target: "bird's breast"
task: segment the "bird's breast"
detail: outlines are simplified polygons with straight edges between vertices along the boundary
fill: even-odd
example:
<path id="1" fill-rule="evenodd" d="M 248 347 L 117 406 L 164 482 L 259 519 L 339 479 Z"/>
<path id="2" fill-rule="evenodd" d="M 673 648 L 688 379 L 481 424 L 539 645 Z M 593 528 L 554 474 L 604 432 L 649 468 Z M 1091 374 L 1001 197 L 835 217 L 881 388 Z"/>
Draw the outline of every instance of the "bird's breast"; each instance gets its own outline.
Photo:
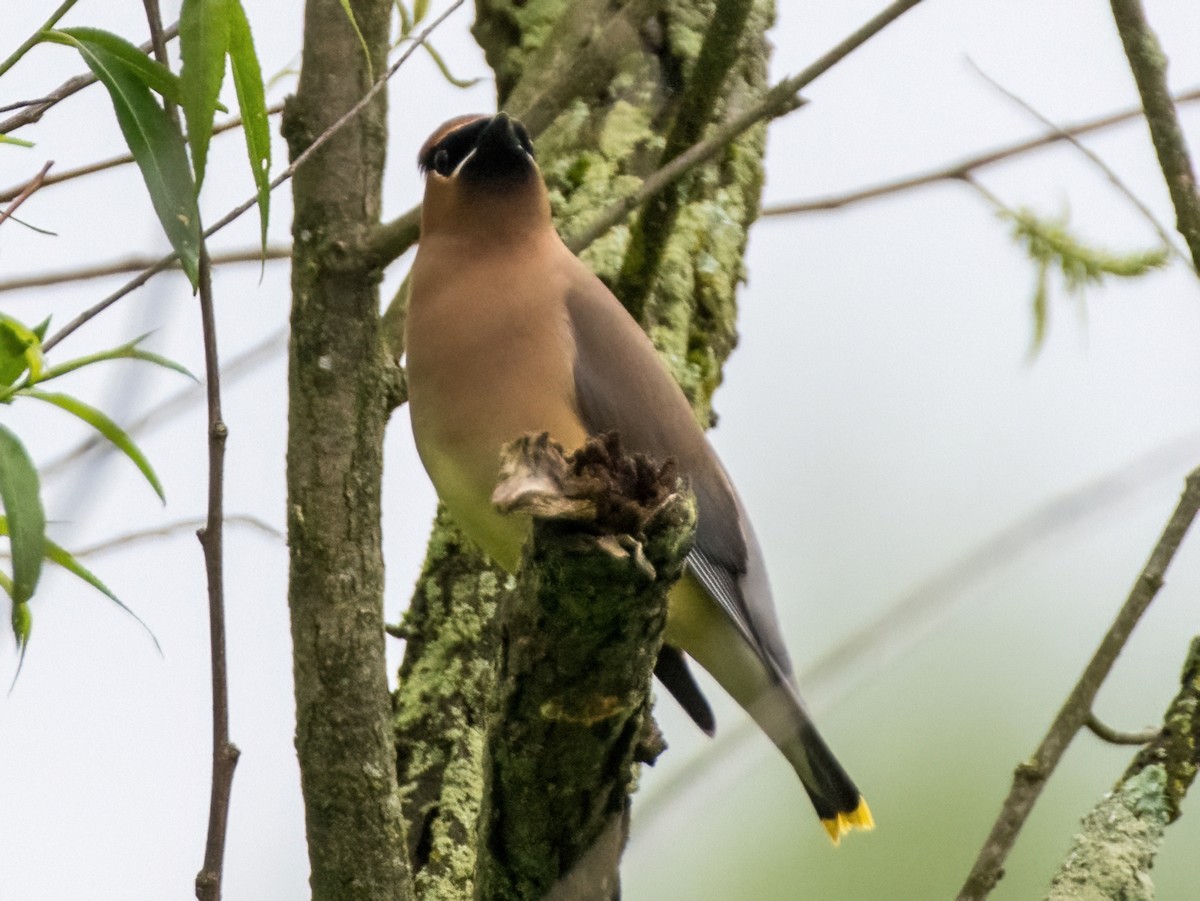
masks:
<path id="1" fill-rule="evenodd" d="M 552 268 L 538 265 L 536 257 L 518 253 L 441 256 L 437 245 L 423 248 L 414 267 L 412 296 L 406 327 L 406 347 L 410 413 L 418 451 L 440 497 L 460 526 L 506 568 L 516 567 L 528 523 L 496 513 L 489 500 L 498 476 L 500 451 L 504 445 L 526 433 L 546 431 L 570 449 L 580 444 L 586 436 L 577 412 L 573 377 L 574 343 L 563 299 L 567 284 Z"/>

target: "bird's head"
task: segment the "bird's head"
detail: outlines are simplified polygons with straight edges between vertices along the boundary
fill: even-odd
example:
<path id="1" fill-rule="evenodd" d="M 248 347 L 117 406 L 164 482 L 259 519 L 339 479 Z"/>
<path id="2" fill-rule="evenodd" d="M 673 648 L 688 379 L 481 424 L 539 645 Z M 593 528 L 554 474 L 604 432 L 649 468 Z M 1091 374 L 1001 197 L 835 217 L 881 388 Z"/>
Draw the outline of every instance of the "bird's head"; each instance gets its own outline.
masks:
<path id="1" fill-rule="evenodd" d="M 497 216 L 514 226 L 543 225 L 549 222 L 548 198 L 533 153 L 533 146 L 528 132 L 522 123 L 501 111 L 493 116 L 477 114 L 456 117 L 441 125 L 422 146 L 418 158 L 418 166 L 427 178 L 422 218 L 422 233 L 448 225 L 462 227 L 471 224 L 488 228 L 503 227 L 504 223 L 494 221 Z"/>

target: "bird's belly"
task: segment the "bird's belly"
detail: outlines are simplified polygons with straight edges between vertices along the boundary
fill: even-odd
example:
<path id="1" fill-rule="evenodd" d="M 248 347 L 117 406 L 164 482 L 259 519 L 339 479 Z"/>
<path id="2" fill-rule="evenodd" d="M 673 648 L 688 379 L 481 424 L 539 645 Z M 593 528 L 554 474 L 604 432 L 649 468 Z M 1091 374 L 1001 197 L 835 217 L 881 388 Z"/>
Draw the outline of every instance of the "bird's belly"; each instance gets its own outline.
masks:
<path id="1" fill-rule="evenodd" d="M 586 435 L 573 410 L 571 399 L 564 397 L 555 405 L 533 400 L 553 388 L 532 383 L 533 373 L 522 377 L 510 370 L 502 380 L 478 379 L 452 385 L 423 384 L 415 393 L 410 382 L 410 411 L 417 450 L 439 496 L 457 525 L 501 566 L 510 571 L 516 570 L 530 527 L 528 516 L 501 514 L 490 501 L 499 476 L 501 450 L 524 434 L 547 432 L 569 450 L 581 445 Z"/>

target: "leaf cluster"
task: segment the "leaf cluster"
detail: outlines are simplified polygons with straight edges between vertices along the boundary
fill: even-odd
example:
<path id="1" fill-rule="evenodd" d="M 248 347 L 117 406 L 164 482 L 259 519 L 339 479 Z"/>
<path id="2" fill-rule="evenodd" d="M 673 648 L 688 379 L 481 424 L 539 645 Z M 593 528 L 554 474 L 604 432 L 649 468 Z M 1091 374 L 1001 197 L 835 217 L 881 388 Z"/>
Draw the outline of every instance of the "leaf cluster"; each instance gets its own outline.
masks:
<path id="1" fill-rule="evenodd" d="M 1035 266 L 1036 282 L 1032 305 L 1034 325 L 1034 333 L 1031 352 L 1037 354 L 1044 342 L 1048 326 L 1049 275 L 1052 270 L 1060 272 L 1067 293 L 1082 300 L 1087 286 L 1100 284 L 1108 277 L 1130 278 L 1144 275 L 1150 271 L 1165 266 L 1170 257 L 1170 248 L 1164 247 L 1120 253 L 1090 245 L 1070 231 L 1067 215 L 1052 218 L 1042 217 L 1027 208 L 1016 209 L 1000 208 L 999 215 L 1010 224 L 1012 237 L 1023 249 Z"/>
<path id="2" fill-rule="evenodd" d="M 31 632 L 30 601 L 38 585 L 44 560 L 50 560 L 95 588 L 127 612 L 132 613 L 106 585 L 71 554 L 46 536 L 46 520 L 37 471 L 23 442 L 12 430 L 0 423 L 0 498 L 4 512 L 0 517 L 0 536 L 7 536 L 10 545 L 11 573 L 0 571 L 0 588 L 10 597 L 12 605 L 11 626 L 23 659 Z M 10 405 L 22 398 L 46 403 L 80 419 L 119 449 L 137 468 L 160 498 L 165 501 L 162 485 L 146 457 L 125 431 L 104 413 L 70 394 L 43 390 L 41 386 L 74 371 L 106 361 L 123 359 L 140 360 L 190 376 L 183 366 L 140 347 L 143 337 L 120 346 L 48 366 L 42 348 L 50 319 L 32 328 L 7 315 L 0 313 L 0 403 Z"/>

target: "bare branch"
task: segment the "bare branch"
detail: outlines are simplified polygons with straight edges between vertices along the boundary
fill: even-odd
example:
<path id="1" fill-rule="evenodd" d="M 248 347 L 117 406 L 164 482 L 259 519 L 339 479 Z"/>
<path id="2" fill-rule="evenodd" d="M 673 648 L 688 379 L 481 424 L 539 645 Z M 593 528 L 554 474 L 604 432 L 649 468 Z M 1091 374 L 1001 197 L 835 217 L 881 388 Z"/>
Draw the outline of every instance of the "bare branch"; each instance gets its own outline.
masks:
<path id="1" fill-rule="evenodd" d="M 224 515 L 224 458 L 228 431 L 221 412 L 220 370 L 211 277 L 211 263 L 203 240 L 200 247 L 199 276 L 199 295 L 204 348 L 208 414 L 208 507 L 206 523 L 197 533 L 203 550 L 208 588 L 212 674 L 212 778 L 207 838 L 203 864 L 195 880 L 196 897 L 202 901 L 220 901 L 229 806 L 234 772 L 240 752 L 230 739 L 224 596 L 223 537 Z"/>
<path id="2" fill-rule="evenodd" d="M 1197 193 L 1196 179 L 1186 142 L 1166 80 L 1166 60 L 1155 34 L 1148 24 L 1140 0 L 1110 0 L 1113 14 L 1140 96 L 1161 169 L 1176 212 L 1176 225 L 1191 250 L 1194 270 L 1200 270 L 1200 197 Z"/>
<path id="3" fill-rule="evenodd" d="M 1151 728 L 1135 733 L 1122 732 L 1112 728 L 1099 719 L 1094 712 L 1089 712 L 1085 724 L 1088 730 L 1098 738 L 1109 743 L 1119 745 L 1144 745 L 1153 740 L 1161 731 L 1157 728 Z"/>
<path id="4" fill-rule="evenodd" d="M 147 542 L 175 536 L 183 532 L 194 532 L 205 525 L 206 519 L 189 518 L 174 521 L 159 527 L 134 531 L 115 536 L 73 551 L 73 556 L 79 559 L 110 553 Z M 283 542 L 286 537 L 276 528 L 258 517 L 242 514 L 237 514 L 224 517 L 224 524 L 244 526 Z"/>
<path id="5" fill-rule="evenodd" d="M 0 293 L 94 279 L 131 272 L 137 272 L 156 265 L 158 260 L 146 257 L 133 257 L 123 260 L 39 275 L 22 276 L 0 281 Z M 271 261 L 291 259 L 291 246 L 271 245 L 264 251 L 257 247 L 214 254 L 211 258 L 211 265 L 216 266 L 243 263 L 259 263 L 264 260 Z M 176 259 L 163 269 L 177 270 L 179 266 Z"/>
<path id="6" fill-rule="evenodd" d="M 53 161 L 47 161 L 36 176 L 29 181 L 25 187 L 12 203 L 0 213 L 0 224 L 7 220 L 21 205 L 24 201 L 43 185 L 46 174 L 53 165 Z"/>
<path id="7" fill-rule="evenodd" d="M 1002 876 L 1002 866 L 1045 784 L 1076 734 L 1085 724 L 1099 690 L 1135 627 L 1162 585 L 1165 573 L 1200 507 L 1200 467 L 1188 474 L 1183 495 L 1124 604 L 1032 757 L 1017 767 L 1008 797 L 958 896 L 958 901 L 986 898 Z"/>
<path id="8" fill-rule="evenodd" d="M 777 216 L 836 210 L 857 203 L 892 195 L 946 181 L 962 180 L 975 171 L 1045 147 L 1051 146 L 1067 139 L 1102 130 L 1140 118 L 1143 114 L 1141 108 L 1131 108 L 1104 116 L 1061 127 L 1037 137 L 1000 147 L 939 168 L 839 194 L 765 207 L 762 216 Z M 1174 99 L 1180 105 L 1192 103 L 1200 99 L 1200 87 L 1177 95 Z"/>
<path id="9" fill-rule="evenodd" d="M 308 161 L 316 151 L 361 113 L 407 60 L 427 39 L 439 25 L 463 4 L 466 0 L 455 1 L 414 38 L 397 59 L 354 106 L 313 140 L 304 151 L 297 156 L 288 167 L 271 181 L 270 187 L 272 191 L 291 178 L 299 167 Z M 172 253 L 160 259 L 122 287 L 74 318 L 45 342 L 42 349 L 49 350 L 84 324 L 173 264 L 178 254 Z M 258 197 L 256 193 L 204 231 L 204 237 L 208 238 L 238 218 L 258 203 Z"/>

